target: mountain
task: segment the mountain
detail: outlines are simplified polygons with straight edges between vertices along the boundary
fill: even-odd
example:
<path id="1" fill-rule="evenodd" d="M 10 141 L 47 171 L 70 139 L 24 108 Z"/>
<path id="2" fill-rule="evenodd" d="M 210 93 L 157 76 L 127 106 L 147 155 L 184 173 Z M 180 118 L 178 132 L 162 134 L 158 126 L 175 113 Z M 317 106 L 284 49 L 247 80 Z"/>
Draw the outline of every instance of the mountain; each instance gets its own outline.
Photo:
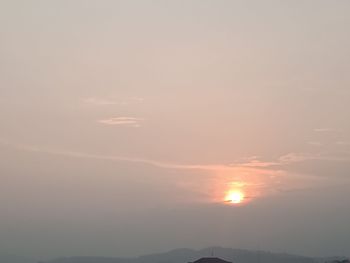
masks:
<path id="1" fill-rule="evenodd" d="M 3 263 L 36 263 L 37 261 L 33 259 L 21 257 L 13 255 L 5 254 L 0 254 L 0 262 Z"/>
<path id="2" fill-rule="evenodd" d="M 252 251 L 246 250 L 214 247 L 200 250 L 183 249 L 179 249 L 164 253 L 147 255 L 134 258 L 117 258 L 95 257 L 79 257 L 61 258 L 46 262 L 44 263 L 185 263 L 194 261 L 202 257 L 210 257 L 214 252 L 214 256 L 236 263 L 319 263 L 319 261 L 313 258 L 287 254 L 275 253 L 260 251 Z"/>

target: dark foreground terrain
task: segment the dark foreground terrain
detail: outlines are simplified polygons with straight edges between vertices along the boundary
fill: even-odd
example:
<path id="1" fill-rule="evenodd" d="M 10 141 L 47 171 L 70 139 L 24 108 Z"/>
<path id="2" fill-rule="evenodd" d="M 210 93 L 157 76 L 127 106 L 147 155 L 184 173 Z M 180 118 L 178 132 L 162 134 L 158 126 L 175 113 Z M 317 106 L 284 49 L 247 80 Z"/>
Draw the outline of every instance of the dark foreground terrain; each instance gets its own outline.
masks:
<path id="1" fill-rule="evenodd" d="M 268 252 L 262 251 L 255 251 L 236 249 L 214 247 L 216 248 L 208 248 L 200 250 L 183 249 L 179 249 L 164 253 L 147 255 L 134 258 L 125 258 L 93 257 L 64 257 L 43 262 L 41 263 L 185 263 L 197 260 L 202 257 L 210 257 L 214 252 L 214 256 L 236 263 L 316 263 L 333 262 L 334 259 L 318 258 L 314 258 L 294 255 Z M 0 263 L 35 263 L 39 261 L 31 259 L 27 259 L 11 256 L 0 256 Z"/>

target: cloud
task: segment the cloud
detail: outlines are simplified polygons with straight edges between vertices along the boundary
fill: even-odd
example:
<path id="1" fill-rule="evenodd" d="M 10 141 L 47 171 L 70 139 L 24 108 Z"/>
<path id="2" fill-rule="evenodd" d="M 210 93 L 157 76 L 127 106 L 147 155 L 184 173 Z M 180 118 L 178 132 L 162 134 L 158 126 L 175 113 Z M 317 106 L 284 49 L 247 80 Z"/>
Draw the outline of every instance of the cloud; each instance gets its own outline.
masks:
<path id="1" fill-rule="evenodd" d="M 288 164 L 292 163 L 301 162 L 312 159 L 316 158 L 315 157 L 315 155 L 303 153 L 288 153 L 288 154 L 281 156 L 279 159 L 280 164 Z"/>
<path id="2" fill-rule="evenodd" d="M 350 156 L 348 155 L 335 155 L 324 153 L 290 153 L 280 157 L 279 160 L 280 165 L 286 165 L 294 163 L 303 162 L 311 160 L 324 161 L 350 161 Z"/>
<path id="3" fill-rule="evenodd" d="M 106 119 L 98 120 L 99 123 L 107 125 L 117 125 L 121 126 L 134 127 L 136 128 L 141 126 L 140 122 L 144 121 L 144 119 L 131 117 L 113 117 Z"/>
<path id="4" fill-rule="evenodd" d="M 162 161 L 143 158 L 114 155 L 106 155 L 67 150 L 62 150 L 35 146 L 15 143 L 0 139 L 0 144 L 23 151 L 69 157 L 90 160 L 103 160 L 113 162 L 124 162 L 150 166 L 163 169 L 168 169 L 181 171 L 196 171 L 201 172 L 204 176 L 196 179 L 203 178 L 200 189 L 205 189 L 204 193 L 211 196 L 207 201 L 214 202 L 222 202 L 224 189 L 235 188 L 243 189 L 247 195 L 246 197 L 248 201 L 265 195 L 276 194 L 283 192 L 287 192 L 296 189 L 317 188 L 324 185 L 330 186 L 339 181 L 339 178 L 320 176 L 319 171 L 317 166 L 317 171 L 294 168 L 289 164 L 302 164 L 311 160 L 339 160 L 342 158 L 326 156 L 319 154 L 290 153 L 279 158 L 275 161 L 269 162 L 260 161 L 257 157 L 251 157 L 242 162 L 236 162 L 232 164 L 187 164 Z M 194 191 L 198 182 L 186 177 L 180 182 L 193 185 L 189 190 Z M 350 156 L 343 156 L 342 160 L 350 160 Z M 349 162 L 341 162 L 344 164 Z"/>
<path id="5" fill-rule="evenodd" d="M 323 133 L 338 132 L 342 131 L 341 130 L 332 128 L 328 128 L 322 127 L 324 128 L 318 128 L 314 129 L 314 132 Z"/>
<path id="6" fill-rule="evenodd" d="M 29 145 L 14 143 L 0 137 L 0 144 L 5 146 L 27 151 L 47 153 L 50 154 L 67 156 L 79 158 L 94 159 L 137 163 L 149 165 L 160 168 L 184 170 L 194 170 L 217 171 L 234 171 L 238 168 L 252 171 L 257 170 L 268 170 L 281 171 L 285 170 L 288 165 L 296 163 L 300 163 L 312 160 L 321 161 L 350 162 L 350 153 L 338 156 L 322 153 L 318 153 L 314 154 L 310 153 L 291 153 L 281 156 L 275 161 L 261 161 L 255 156 L 243 159 L 243 160 L 228 164 L 182 164 L 142 158 L 138 158 L 114 155 L 100 155 L 88 153 L 65 150 L 45 149 L 47 148 Z M 127 117 L 120 117 L 121 121 L 130 119 Z"/>
<path id="7" fill-rule="evenodd" d="M 114 155 L 103 155 L 81 152 L 66 150 L 61 150 L 51 149 L 30 145 L 15 143 L 0 138 L 0 144 L 21 150 L 33 152 L 44 153 L 71 157 L 91 159 L 106 160 L 120 162 L 128 162 L 144 164 L 149 165 L 160 168 L 172 169 L 183 170 L 194 170 L 217 171 L 226 171 L 235 170 L 238 168 L 245 168 L 251 170 L 260 167 L 266 167 L 267 165 L 245 165 L 241 163 L 233 164 L 229 165 L 223 164 L 181 164 L 169 162 L 148 159 L 142 158 L 138 158 Z"/>
<path id="8" fill-rule="evenodd" d="M 244 167 L 258 168 L 262 168 L 276 166 L 280 165 L 280 163 L 278 162 L 268 161 L 264 161 L 260 160 L 257 156 L 251 156 L 253 157 L 244 158 L 240 160 L 237 162 L 231 163 L 230 166 L 236 166 L 238 165 Z"/>
<path id="9" fill-rule="evenodd" d="M 348 141 L 338 141 L 337 140 L 336 145 L 346 146 L 350 146 L 350 142 Z"/>

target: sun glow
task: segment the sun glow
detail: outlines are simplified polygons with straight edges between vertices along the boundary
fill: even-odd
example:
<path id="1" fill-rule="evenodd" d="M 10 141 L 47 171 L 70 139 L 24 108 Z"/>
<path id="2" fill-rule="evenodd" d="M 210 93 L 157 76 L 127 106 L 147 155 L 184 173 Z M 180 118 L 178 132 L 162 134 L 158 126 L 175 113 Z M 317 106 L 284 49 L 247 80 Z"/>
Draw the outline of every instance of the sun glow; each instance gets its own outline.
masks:
<path id="1" fill-rule="evenodd" d="M 237 190 L 233 190 L 228 192 L 225 198 L 225 201 L 232 204 L 240 204 L 244 201 L 245 197 L 244 193 L 241 191 Z"/>
<path id="2" fill-rule="evenodd" d="M 213 188 L 209 191 L 211 194 L 211 201 L 220 204 L 235 206 L 246 206 L 253 202 L 257 199 L 264 196 L 274 194 L 274 190 L 280 184 L 279 180 L 283 178 L 285 172 L 269 171 L 268 169 L 264 169 L 247 167 L 240 167 L 231 167 L 226 169 L 218 170 L 213 177 L 213 181 L 209 181 Z"/>

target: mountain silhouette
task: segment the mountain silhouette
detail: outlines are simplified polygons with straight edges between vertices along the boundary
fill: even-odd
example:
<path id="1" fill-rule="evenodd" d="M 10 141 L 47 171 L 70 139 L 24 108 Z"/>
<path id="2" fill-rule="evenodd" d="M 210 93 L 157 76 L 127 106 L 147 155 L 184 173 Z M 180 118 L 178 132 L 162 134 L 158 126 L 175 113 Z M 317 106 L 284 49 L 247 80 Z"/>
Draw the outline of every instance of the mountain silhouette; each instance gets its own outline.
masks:
<path id="1" fill-rule="evenodd" d="M 61 258 L 49 261 L 44 263 L 185 263 L 192 262 L 203 257 L 210 257 L 211 255 L 235 263 L 319 263 L 321 259 L 294 255 L 261 251 L 253 251 L 240 249 L 236 249 L 216 247 L 210 247 L 202 250 L 180 249 L 173 250 L 165 253 L 153 254 L 142 256 L 135 258 L 121 258 L 99 257 L 77 257 Z"/>

